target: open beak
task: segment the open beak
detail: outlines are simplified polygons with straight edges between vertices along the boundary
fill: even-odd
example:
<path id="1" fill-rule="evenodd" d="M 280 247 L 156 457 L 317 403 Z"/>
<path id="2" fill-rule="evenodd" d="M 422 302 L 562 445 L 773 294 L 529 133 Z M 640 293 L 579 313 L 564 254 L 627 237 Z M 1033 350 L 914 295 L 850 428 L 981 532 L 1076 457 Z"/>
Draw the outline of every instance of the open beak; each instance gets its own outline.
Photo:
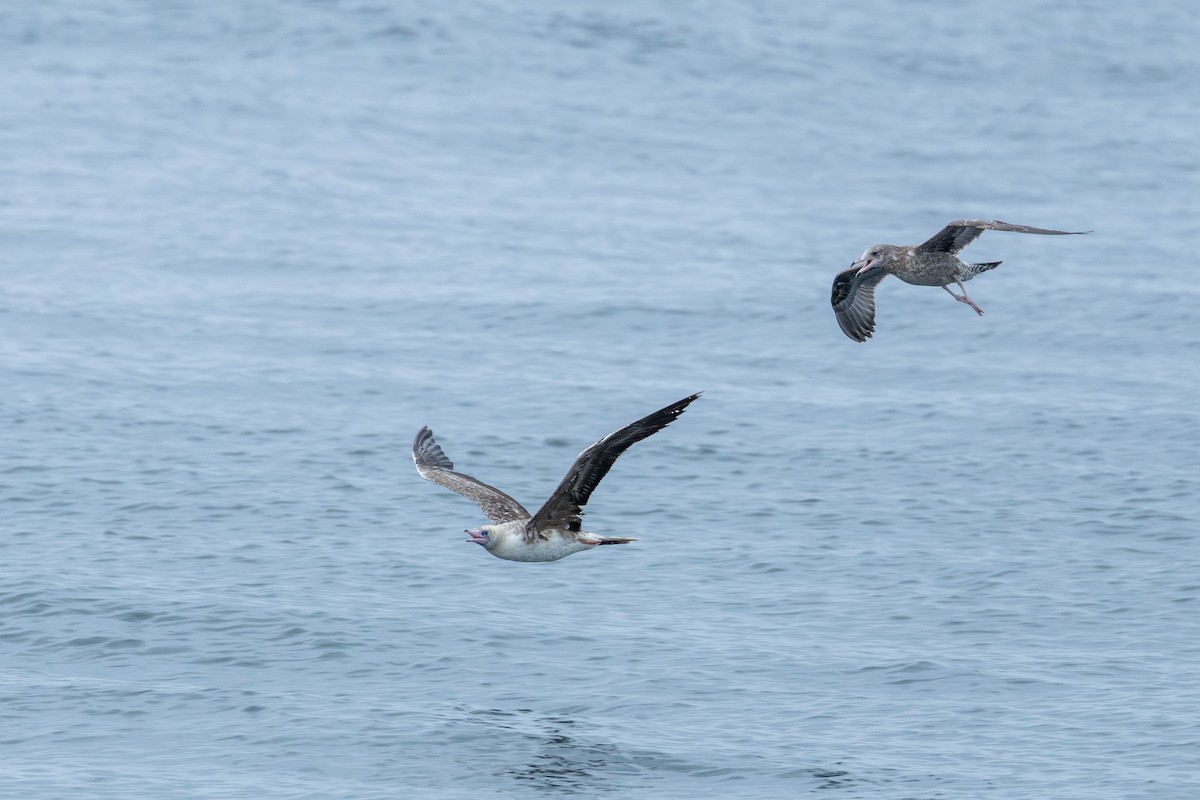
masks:
<path id="1" fill-rule="evenodd" d="M 874 263 L 874 259 L 864 258 L 852 263 L 851 268 L 859 267 L 856 275 L 860 275 L 869 269 Z"/>
<path id="2" fill-rule="evenodd" d="M 489 543 L 490 539 L 487 533 L 481 530 L 468 530 L 463 531 L 471 537 L 464 541 L 485 545 Z"/>

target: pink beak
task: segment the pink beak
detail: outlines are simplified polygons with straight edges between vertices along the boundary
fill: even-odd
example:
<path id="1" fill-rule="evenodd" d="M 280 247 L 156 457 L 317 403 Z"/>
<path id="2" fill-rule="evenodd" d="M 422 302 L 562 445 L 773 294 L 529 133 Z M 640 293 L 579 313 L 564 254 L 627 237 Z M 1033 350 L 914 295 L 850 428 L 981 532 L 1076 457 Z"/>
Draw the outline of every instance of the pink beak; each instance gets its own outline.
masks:
<path id="1" fill-rule="evenodd" d="M 874 259 L 861 259 L 852 263 L 851 267 L 859 266 L 860 268 L 856 274 L 859 275 L 868 270 L 874 263 Z"/>

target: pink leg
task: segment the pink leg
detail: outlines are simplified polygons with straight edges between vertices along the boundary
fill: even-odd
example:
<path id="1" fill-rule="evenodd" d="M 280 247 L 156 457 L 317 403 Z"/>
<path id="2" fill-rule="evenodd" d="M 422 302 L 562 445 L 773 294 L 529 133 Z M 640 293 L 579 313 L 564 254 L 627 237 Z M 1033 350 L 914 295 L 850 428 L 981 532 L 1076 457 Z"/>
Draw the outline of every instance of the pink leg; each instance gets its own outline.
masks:
<path id="1" fill-rule="evenodd" d="M 961 281 L 956 280 L 955 282 L 963 293 L 960 297 L 948 288 L 948 284 L 941 287 L 948 292 L 956 300 L 968 304 L 972 309 L 976 311 L 978 315 L 983 315 L 983 310 L 977 306 L 971 298 L 969 298 Z"/>

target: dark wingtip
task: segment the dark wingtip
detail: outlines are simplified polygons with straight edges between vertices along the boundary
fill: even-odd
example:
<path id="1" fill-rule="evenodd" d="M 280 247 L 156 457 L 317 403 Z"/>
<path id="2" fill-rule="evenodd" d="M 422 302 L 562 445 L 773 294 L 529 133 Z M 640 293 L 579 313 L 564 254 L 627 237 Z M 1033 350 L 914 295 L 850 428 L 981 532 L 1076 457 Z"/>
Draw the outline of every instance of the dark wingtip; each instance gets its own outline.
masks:
<path id="1" fill-rule="evenodd" d="M 865 326 L 857 326 L 853 325 L 847 314 L 843 312 L 836 312 L 836 319 L 842 332 L 849 338 L 855 342 L 862 343 L 871 337 L 874 331 L 874 326 L 873 322 Z"/>
<path id="2" fill-rule="evenodd" d="M 419 449 L 420 445 L 432 438 L 432 430 L 427 426 L 422 426 L 417 433 L 414 439 L 413 448 L 415 450 Z"/>
<path id="3" fill-rule="evenodd" d="M 427 426 L 422 426 L 414 438 L 413 449 L 414 460 L 419 460 L 429 465 L 435 466 L 441 469 L 453 469 L 453 463 L 445 454 L 433 437 L 431 429 Z"/>
<path id="4" fill-rule="evenodd" d="M 670 414 L 674 417 L 678 417 L 688 406 L 702 395 L 704 391 L 699 391 L 661 410 L 659 413 L 665 413 Z"/>
<path id="5" fill-rule="evenodd" d="M 701 396 L 702 392 L 697 392 L 660 409 L 633 423 L 624 430 L 635 434 L 622 445 L 621 451 L 635 442 L 645 438 L 661 430 L 674 421 L 684 412 L 689 405 Z"/>
<path id="6" fill-rule="evenodd" d="M 647 436 L 664 428 L 680 416 L 690 404 L 700 397 L 701 392 L 697 392 L 656 411 L 633 424 L 642 428 L 645 432 L 640 438 Z"/>

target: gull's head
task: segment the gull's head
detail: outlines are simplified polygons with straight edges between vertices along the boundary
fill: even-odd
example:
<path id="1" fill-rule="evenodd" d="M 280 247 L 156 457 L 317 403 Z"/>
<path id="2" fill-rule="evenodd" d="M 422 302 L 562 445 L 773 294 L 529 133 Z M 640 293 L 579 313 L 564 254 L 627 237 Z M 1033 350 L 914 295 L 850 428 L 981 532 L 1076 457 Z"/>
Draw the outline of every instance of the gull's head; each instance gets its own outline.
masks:
<path id="1" fill-rule="evenodd" d="M 890 254 L 887 245 L 875 245 L 865 251 L 860 258 L 852 263 L 851 268 L 858 268 L 857 274 L 861 274 L 873 266 L 880 265 Z"/>
<path id="2" fill-rule="evenodd" d="M 479 528 L 465 530 L 464 532 L 468 534 L 470 538 L 465 541 L 476 543 L 488 548 L 493 542 L 492 533 L 493 535 L 492 526 L 483 526 Z"/>

